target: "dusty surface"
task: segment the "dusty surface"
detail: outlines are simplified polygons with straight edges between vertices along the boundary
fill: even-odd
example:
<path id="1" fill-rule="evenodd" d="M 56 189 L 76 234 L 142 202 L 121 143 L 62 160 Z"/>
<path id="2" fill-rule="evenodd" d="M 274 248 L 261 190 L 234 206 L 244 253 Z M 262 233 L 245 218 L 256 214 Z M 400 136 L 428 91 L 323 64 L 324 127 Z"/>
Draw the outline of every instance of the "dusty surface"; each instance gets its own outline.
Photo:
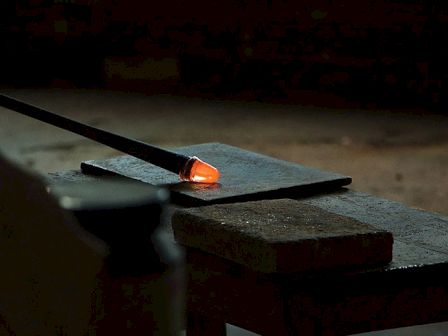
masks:
<path id="1" fill-rule="evenodd" d="M 180 210 L 176 211 L 172 219 L 173 229 L 176 240 L 183 245 L 190 246 L 247 266 L 251 269 L 268 273 L 289 273 L 328 269 L 334 269 L 340 267 L 356 267 L 369 264 L 386 264 L 392 260 L 392 234 L 348 217 L 328 212 L 316 206 L 304 204 L 295 200 L 287 199 L 275 199 L 250 202 L 216 205 Z"/>
<path id="2" fill-rule="evenodd" d="M 292 198 L 303 194 L 310 190 L 316 191 L 320 190 L 329 191 L 345 186 L 352 181 L 349 177 L 320 170 L 269 157 L 240 149 L 240 148 L 220 143 L 205 143 L 202 144 L 176 148 L 176 152 L 188 156 L 197 156 L 216 167 L 219 167 L 220 175 L 218 183 L 206 184 L 185 183 L 180 181 L 177 175 L 128 155 L 119 156 L 115 158 L 97 161 L 84 161 L 81 166 L 82 172 L 98 175 L 109 173 L 117 174 L 154 185 L 160 185 L 168 187 L 172 193 L 173 203 L 192 206 L 193 205 L 273 198 Z"/>
<path id="3" fill-rule="evenodd" d="M 448 117 L 425 114 L 382 111 L 338 110 L 309 107 L 268 105 L 256 103 L 221 102 L 161 96 L 150 97 L 139 94 L 91 91 L 43 90 L 2 90 L 12 95 L 45 107 L 68 117 L 164 147 L 187 145 L 206 142 L 222 142 L 305 165 L 329 170 L 353 177 L 352 188 L 406 203 L 411 206 L 448 214 Z M 120 154 L 115 151 L 80 137 L 8 111 L 0 109 L 0 150 L 21 161 L 34 170 L 42 173 L 79 168 L 80 161 L 110 157 Z M 385 335 L 441 335 L 446 333 L 439 324 L 432 327 L 407 329 L 401 333 L 386 332 Z"/>
<path id="4" fill-rule="evenodd" d="M 282 106 L 253 103 L 209 101 L 161 96 L 152 97 L 136 94 L 98 91 L 26 90 L 2 90 L 10 94 L 72 118 L 160 146 L 171 147 L 206 142 L 221 142 L 313 167 L 326 169 L 353 177 L 352 188 L 406 203 L 412 206 L 448 214 L 448 117 L 426 114 L 380 111 L 340 110 L 295 106 Z M 81 161 L 115 156 L 120 153 L 81 137 L 6 110 L 0 109 L 0 150 L 11 154 L 33 169 L 42 173 L 79 167 Z"/>

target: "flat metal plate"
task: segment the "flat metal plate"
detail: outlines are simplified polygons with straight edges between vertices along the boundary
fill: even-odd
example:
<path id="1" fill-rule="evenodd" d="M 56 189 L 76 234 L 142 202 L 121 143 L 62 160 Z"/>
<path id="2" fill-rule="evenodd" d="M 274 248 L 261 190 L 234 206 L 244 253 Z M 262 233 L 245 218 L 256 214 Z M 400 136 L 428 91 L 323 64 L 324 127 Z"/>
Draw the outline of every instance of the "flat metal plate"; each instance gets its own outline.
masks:
<path id="1" fill-rule="evenodd" d="M 81 163 L 81 168 L 84 173 L 96 175 L 109 174 L 119 175 L 158 186 L 167 186 L 172 192 L 173 202 L 189 205 L 196 205 L 276 198 L 288 198 L 335 190 L 352 182 L 350 177 L 303 166 L 298 164 L 277 159 L 220 143 L 207 143 L 174 149 L 172 151 L 191 156 L 196 156 L 218 168 L 222 174 L 218 184 L 204 184 L 181 182 L 177 175 L 133 157 L 129 156 L 121 156 L 110 159 L 86 161 Z"/>

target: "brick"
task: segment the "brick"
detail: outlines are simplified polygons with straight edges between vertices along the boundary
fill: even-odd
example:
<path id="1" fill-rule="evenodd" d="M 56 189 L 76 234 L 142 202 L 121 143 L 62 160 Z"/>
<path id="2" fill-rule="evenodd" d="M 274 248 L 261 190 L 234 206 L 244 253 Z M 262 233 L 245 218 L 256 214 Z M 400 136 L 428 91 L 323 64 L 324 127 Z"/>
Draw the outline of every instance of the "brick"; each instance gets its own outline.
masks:
<path id="1" fill-rule="evenodd" d="M 175 239 L 181 244 L 213 254 L 246 266 L 254 270 L 269 273 L 284 273 L 316 271 L 340 268 L 344 269 L 371 265 L 386 264 L 391 261 L 393 240 L 392 234 L 384 230 L 378 229 L 351 218 L 331 213 L 320 208 L 289 199 L 278 199 L 220 205 L 213 205 L 195 208 L 178 210 L 174 213 L 172 221 Z"/>

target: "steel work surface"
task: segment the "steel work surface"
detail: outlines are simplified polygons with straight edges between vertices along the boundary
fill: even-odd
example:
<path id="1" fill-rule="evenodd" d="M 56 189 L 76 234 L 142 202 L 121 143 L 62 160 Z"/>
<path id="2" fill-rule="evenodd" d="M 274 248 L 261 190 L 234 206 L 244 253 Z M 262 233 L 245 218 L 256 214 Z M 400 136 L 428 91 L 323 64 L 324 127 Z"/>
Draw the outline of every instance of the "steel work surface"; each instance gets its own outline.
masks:
<path id="1" fill-rule="evenodd" d="M 328 212 L 348 217 L 380 229 L 392 232 L 394 239 L 393 260 L 388 265 L 348 271 L 302 272 L 290 274 L 264 274 L 239 264 L 194 248 L 187 248 L 189 284 L 188 294 L 189 328 L 193 333 L 197 328 L 210 333 L 211 328 L 223 328 L 224 321 L 262 334 L 289 335 L 301 334 L 306 335 L 338 335 L 448 320 L 448 218 L 440 215 L 410 208 L 402 204 L 366 194 L 344 189 L 306 197 L 295 197 L 295 193 L 286 188 L 287 194 L 282 197 L 297 198 L 298 202 L 320 208 Z M 51 177 L 53 181 L 69 180 L 76 181 L 93 179 L 77 171 Z M 168 183 L 178 187 L 177 177 L 173 175 L 166 179 L 159 179 L 160 184 Z M 271 194 L 264 191 L 254 195 L 258 198 L 278 197 L 275 191 Z M 218 165 L 213 159 L 213 153 L 202 157 L 213 164 Z M 94 169 L 95 173 L 109 171 L 102 168 Z M 230 202 L 239 200 L 240 196 L 230 198 Z M 197 319 L 202 320 L 200 324 L 189 323 Z M 189 190 L 194 194 L 201 190 Z M 127 168 L 124 160 L 122 168 Z"/>
<path id="2" fill-rule="evenodd" d="M 219 183 L 210 185 L 184 182 L 179 182 L 179 177 L 163 169 L 130 156 L 122 156 L 106 160 L 96 160 L 83 162 L 80 167 L 84 173 L 97 175 L 104 174 L 115 174 L 130 178 L 154 185 L 163 186 L 168 186 L 173 193 L 173 200 L 178 203 L 185 203 L 189 205 L 196 205 L 268 198 L 278 198 L 295 196 L 323 191 L 330 191 L 351 183 L 351 178 L 339 174 L 327 172 L 255 153 L 231 146 L 217 143 L 208 143 L 174 149 L 174 151 L 191 156 L 196 156 L 220 169 L 221 175 Z"/>
<path id="3" fill-rule="evenodd" d="M 300 204 L 313 206 L 335 214 L 345 216 L 393 233 L 394 239 L 393 261 L 387 265 L 353 270 L 344 270 L 320 272 L 301 272 L 293 274 L 265 274 L 195 248 L 187 247 L 189 292 L 187 305 L 192 322 L 190 326 L 192 335 L 223 330 L 224 321 L 264 335 L 341 335 L 443 321 L 448 320 L 448 218 L 440 215 L 410 208 L 400 203 L 349 190 L 341 191 L 297 200 Z"/>
<path id="4" fill-rule="evenodd" d="M 349 217 L 374 227 L 392 232 L 394 237 L 393 260 L 388 265 L 348 271 L 312 272 L 285 274 L 266 274 L 257 272 L 247 267 L 193 248 L 187 248 L 189 284 L 188 293 L 189 328 L 193 331 L 206 332 L 223 330 L 225 322 L 233 324 L 266 335 L 302 335 L 344 335 L 352 333 L 443 321 L 448 320 L 448 217 L 408 207 L 402 204 L 363 193 L 343 189 L 340 191 L 298 199 L 300 203 L 320 208 L 328 212 Z M 49 178 L 50 183 L 73 182 L 92 182 L 99 178 L 85 175 L 77 170 L 53 174 Z M 198 319 L 200 323 L 189 323 Z"/>

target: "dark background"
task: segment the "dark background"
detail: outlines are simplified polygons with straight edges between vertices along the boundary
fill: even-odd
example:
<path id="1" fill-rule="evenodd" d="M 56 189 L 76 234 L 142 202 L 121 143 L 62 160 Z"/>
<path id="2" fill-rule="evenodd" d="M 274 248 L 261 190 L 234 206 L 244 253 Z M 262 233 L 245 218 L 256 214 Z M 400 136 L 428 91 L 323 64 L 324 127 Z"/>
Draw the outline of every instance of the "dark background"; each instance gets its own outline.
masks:
<path id="1" fill-rule="evenodd" d="M 123 1 L 111 0 L 30 0 L 1 1 L 1 84 L 15 86 L 96 87 L 135 91 L 276 102 L 295 102 L 334 106 L 387 107 L 417 107 L 441 111 L 448 103 L 447 35 L 448 1 L 416 0 L 328 0 L 306 1 L 278 0 L 186 1 L 178 0 L 151 2 L 140 0 Z"/>

